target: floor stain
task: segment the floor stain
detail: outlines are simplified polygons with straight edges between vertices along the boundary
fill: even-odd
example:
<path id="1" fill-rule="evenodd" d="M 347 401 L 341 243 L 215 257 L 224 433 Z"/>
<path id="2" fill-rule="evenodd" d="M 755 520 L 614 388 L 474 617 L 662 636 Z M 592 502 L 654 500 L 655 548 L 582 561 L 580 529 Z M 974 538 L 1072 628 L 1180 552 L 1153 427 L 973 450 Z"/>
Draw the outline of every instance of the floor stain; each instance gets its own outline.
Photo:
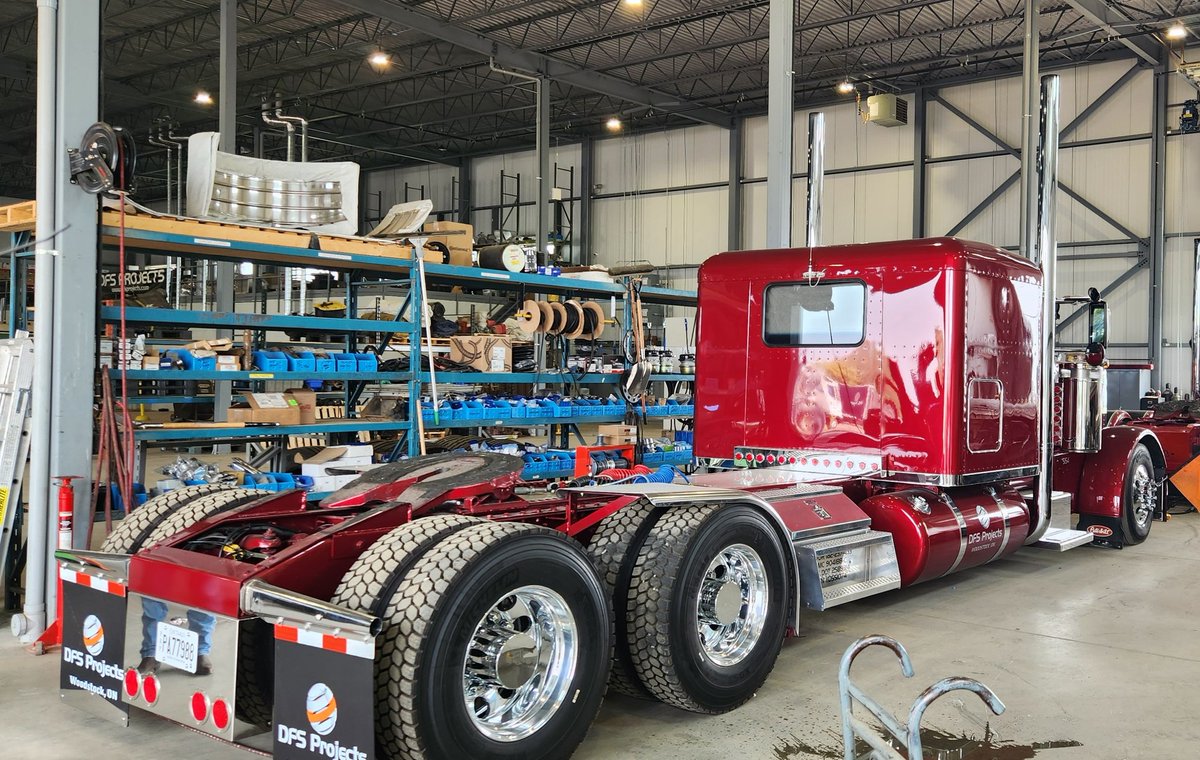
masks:
<path id="1" fill-rule="evenodd" d="M 922 730 L 922 741 L 926 760 L 1029 760 L 1038 756 L 1041 751 L 1059 748 L 1082 747 L 1082 743 L 1072 740 L 1051 740 L 1022 744 L 996 739 L 988 726 L 983 738 L 952 734 L 933 729 Z M 789 737 L 781 737 L 773 747 L 774 760 L 838 760 L 844 756 L 840 744 L 834 745 L 806 742 L 793 734 Z M 860 743 L 858 751 L 860 757 L 865 757 L 870 748 Z"/>

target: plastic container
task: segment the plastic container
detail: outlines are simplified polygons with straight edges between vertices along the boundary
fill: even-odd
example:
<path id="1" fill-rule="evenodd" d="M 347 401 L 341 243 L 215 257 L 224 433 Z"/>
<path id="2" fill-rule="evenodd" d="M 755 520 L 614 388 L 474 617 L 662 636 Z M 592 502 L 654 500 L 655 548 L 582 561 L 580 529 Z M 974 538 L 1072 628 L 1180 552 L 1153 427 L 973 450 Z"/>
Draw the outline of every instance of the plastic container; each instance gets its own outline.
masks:
<path id="1" fill-rule="evenodd" d="M 255 490 L 272 491 L 278 491 L 289 490 L 297 487 L 296 478 L 288 473 L 280 473 L 266 472 L 259 475 L 244 474 L 242 487 Z M 264 476 L 269 478 L 269 482 L 257 482 L 256 478 Z M 311 487 L 312 482 L 310 477 L 309 483 Z"/>
<path id="2" fill-rule="evenodd" d="M 356 372 L 358 364 L 356 354 L 348 353 L 335 353 L 330 355 L 335 363 L 335 368 L 333 371 L 341 373 L 346 372 Z"/>
<path id="3" fill-rule="evenodd" d="M 284 372 L 288 371 L 289 364 L 287 355 L 280 351 L 257 350 L 252 353 L 253 365 L 256 369 L 266 372 Z"/>
<path id="4" fill-rule="evenodd" d="M 168 356 L 174 355 L 180 360 L 185 370 L 208 371 L 216 371 L 216 356 L 198 357 L 188 350 L 181 348 L 166 352 Z"/>
<path id="5" fill-rule="evenodd" d="M 314 370 L 319 373 L 328 373 L 336 371 L 336 361 L 331 355 L 320 355 L 312 354 L 314 359 Z"/>
<path id="6" fill-rule="evenodd" d="M 491 399 L 484 402 L 486 409 L 485 417 L 489 419 L 511 419 L 513 415 L 514 404 L 506 399 Z"/>
<path id="7" fill-rule="evenodd" d="M 356 361 L 356 370 L 359 372 L 374 372 L 378 371 L 378 358 L 376 354 L 369 352 L 357 353 L 353 354 Z"/>
<path id="8" fill-rule="evenodd" d="M 316 372 L 316 361 L 312 352 L 302 351 L 295 351 L 287 354 L 288 371 L 293 372 Z"/>

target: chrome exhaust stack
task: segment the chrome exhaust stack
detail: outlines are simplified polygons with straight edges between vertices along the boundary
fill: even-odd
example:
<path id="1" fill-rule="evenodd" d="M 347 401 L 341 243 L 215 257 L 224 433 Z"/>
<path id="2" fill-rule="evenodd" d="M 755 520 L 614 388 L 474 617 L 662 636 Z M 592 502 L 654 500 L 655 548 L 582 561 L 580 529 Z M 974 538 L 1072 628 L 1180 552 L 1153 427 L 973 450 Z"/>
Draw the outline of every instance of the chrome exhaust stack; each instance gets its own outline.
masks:
<path id="1" fill-rule="evenodd" d="M 806 235 L 806 247 L 811 249 L 820 245 L 821 221 L 824 169 L 825 125 L 824 116 L 821 112 L 809 113 L 808 146 Z"/>
<path id="2" fill-rule="evenodd" d="M 1037 479 L 1035 498 L 1035 513 L 1031 515 L 1031 526 L 1025 545 L 1031 545 L 1040 541 L 1050 526 L 1053 471 L 1053 408 L 1056 373 L 1055 351 L 1056 257 L 1056 232 L 1055 225 L 1058 160 L 1060 78 L 1056 75 L 1047 75 L 1041 79 L 1040 135 L 1039 148 L 1035 160 L 1038 179 L 1037 236 L 1032 261 L 1041 267 L 1043 283 L 1040 346 L 1041 352 L 1040 375 L 1039 432 L 1041 471 Z"/>

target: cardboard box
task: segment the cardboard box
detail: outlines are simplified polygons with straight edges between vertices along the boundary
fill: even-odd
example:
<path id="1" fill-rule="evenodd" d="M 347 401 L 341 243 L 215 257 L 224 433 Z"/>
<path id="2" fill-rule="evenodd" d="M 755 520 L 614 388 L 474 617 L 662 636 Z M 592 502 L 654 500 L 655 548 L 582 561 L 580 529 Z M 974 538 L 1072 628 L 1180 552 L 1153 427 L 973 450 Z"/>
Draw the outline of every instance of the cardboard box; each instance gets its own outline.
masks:
<path id="1" fill-rule="evenodd" d="M 609 424 L 600 424 L 598 428 L 599 437 L 602 445 L 614 445 L 630 443 L 636 443 L 637 439 L 637 425 Z"/>
<path id="2" fill-rule="evenodd" d="M 449 250 L 449 264 L 457 266 L 474 266 L 472 254 L 474 233 L 472 224 L 446 221 L 432 221 L 426 223 L 423 228 L 423 232 L 428 233 L 430 241 L 435 241 L 444 244 Z M 448 232 L 454 234 L 436 234 L 439 232 Z"/>
<path id="3" fill-rule="evenodd" d="M 512 345 L 509 336 L 489 335 L 454 336 L 450 337 L 450 361 L 469 365 L 481 372 L 512 372 Z"/>
<path id="4" fill-rule="evenodd" d="M 229 355 L 216 355 L 216 367 L 217 371 L 237 371 L 241 370 L 241 366 L 240 357 Z"/>
<path id="5" fill-rule="evenodd" d="M 300 424 L 314 424 L 316 421 L 315 411 L 317 400 L 316 392 L 306 388 L 293 388 L 286 391 L 287 395 L 296 400 L 300 415 Z"/>
<path id="6" fill-rule="evenodd" d="M 227 420 L 231 422 L 272 422 L 281 425 L 301 425 L 301 412 L 299 402 L 288 393 L 243 393 L 246 403 L 231 406 L 228 412 Z"/>

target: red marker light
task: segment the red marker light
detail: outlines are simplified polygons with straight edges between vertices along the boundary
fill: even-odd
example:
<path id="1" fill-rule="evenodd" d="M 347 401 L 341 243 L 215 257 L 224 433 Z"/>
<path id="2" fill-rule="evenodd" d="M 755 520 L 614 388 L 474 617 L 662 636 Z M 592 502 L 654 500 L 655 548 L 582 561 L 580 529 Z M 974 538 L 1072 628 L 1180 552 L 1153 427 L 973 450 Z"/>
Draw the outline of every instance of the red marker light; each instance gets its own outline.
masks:
<path id="1" fill-rule="evenodd" d="M 866 463 L 864 462 L 860 462 L 859 465 L 860 470 L 865 470 L 866 468 Z"/>
<path id="2" fill-rule="evenodd" d="M 227 729 L 230 724 L 230 712 L 228 704 L 222 699 L 218 699 L 213 702 L 211 710 L 211 715 L 214 726 L 219 730 L 223 731 Z"/>
<path id="3" fill-rule="evenodd" d="M 156 703 L 159 697 L 159 683 L 155 675 L 149 674 L 144 679 L 142 685 L 142 692 L 146 702 L 152 705 Z"/>
<path id="4" fill-rule="evenodd" d="M 775 463 L 776 458 L 774 454 L 769 454 L 766 458 L 767 463 L 771 463 L 771 464 Z"/>
<path id="5" fill-rule="evenodd" d="M 838 459 L 835 463 L 835 467 L 837 468 L 841 468 L 842 466 L 842 461 Z"/>
<path id="6" fill-rule="evenodd" d="M 794 464 L 797 462 L 797 458 L 795 456 L 791 456 L 787 459 L 789 464 Z"/>
<path id="7" fill-rule="evenodd" d="M 755 461 L 759 463 L 760 463 L 764 462 L 765 458 L 765 456 L 761 453 L 759 453 L 755 455 Z"/>
<path id="8" fill-rule="evenodd" d="M 127 697 L 132 698 L 137 698 L 140 688 L 140 676 L 135 668 L 129 668 L 124 675 L 124 690 Z"/>
<path id="9" fill-rule="evenodd" d="M 740 452 L 735 452 L 734 457 L 735 460 L 742 460 L 744 455 Z"/>
<path id="10" fill-rule="evenodd" d="M 829 467 L 830 465 L 830 460 L 826 459 L 822 462 L 825 467 Z"/>
<path id="11" fill-rule="evenodd" d="M 808 465 L 808 458 L 806 457 L 802 457 L 800 461 L 801 465 Z"/>
<path id="12" fill-rule="evenodd" d="M 197 691 L 192 696 L 190 702 L 190 711 L 193 718 L 198 724 L 204 723 L 208 716 L 209 706 L 209 701 L 207 697 L 203 692 Z"/>

